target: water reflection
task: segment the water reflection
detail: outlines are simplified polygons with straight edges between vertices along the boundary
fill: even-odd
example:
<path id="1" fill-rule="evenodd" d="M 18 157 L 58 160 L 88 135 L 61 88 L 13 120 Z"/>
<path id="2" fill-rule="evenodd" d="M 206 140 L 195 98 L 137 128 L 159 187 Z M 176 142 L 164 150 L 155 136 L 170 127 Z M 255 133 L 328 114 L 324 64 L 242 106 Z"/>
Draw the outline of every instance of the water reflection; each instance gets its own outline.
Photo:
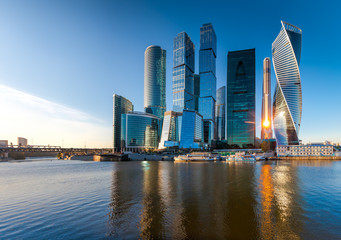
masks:
<path id="1" fill-rule="evenodd" d="M 135 239 L 340 239 L 341 235 L 341 161 L 313 161 L 308 163 L 300 161 L 285 161 L 258 163 L 228 163 L 224 162 L 191 164 L 184 163 L 178 164 L 171 162 L 126 162 L 102 163 L 71 161 L 41 161 L 22 163 L 1 163 L 0 172 L 0 239 Z"/>
<path id="2" fill-rule="evenodd" d="M 300 239 L 302 228 L 302 215 L 301 217 L 302 210 L 300 206 L 300 190 L 298 189 L 297 178 L 297 167 L 290 165 L 276 165 L 264 164 L 261 166 L 260 181 L 261 208 L 260 229 L 261 235 L 263 239 L 272 239 L 276 238 L 287 239 Z"/>
<path id="3" fill-rule="evenodd" d="M 143 208 L 140 215 L 140 223 L 139 227 L 140 231 L 140 238 L 145 239 L 160 239 L 165 237 L 165 229 L 164 225 L 165 221 L 165 205 L 161 198 L 161 193 L 159 187 L 160 183 L 159 172 L 159 166 L 160 162 L 156 162 L 152 164 L 148 164 L 148 166 L 144 165 L 143 172 L 143 198 L 142 202 Z"/>
<path id="4" fill-rule="evenodd" d="M 128 238 L 151 239 L 162 239 L 166 238 L 183 239 L 252 239 L 256 238 L 267 239 L 298 239 L 302 237 L 304 220 L 302 205 L 301 189 L 299 188 L 298 167 L 292 164 L 261 163 L 196 163 L 150 162 L 133 163 L 115 163 L 112 174 L 112 189 L 109 220 L 109 236 L 124 236 Z"/>
<path id="5" fill-rule="evenodd" d="M 261 169 L 260 182 L 261 204 L 262 213 L 261 214 L 261 224 L 260 229 L 261 235 L 263 239 L 272 239 L 274 235 L 273 230 L 273 225 L 274 223 L 272 217 L 273 217 L 272 212 L 272 207 L 274 196 L 274 190 L 272 178 L 272 172 L 271 174 L 272 166 L 270 165 L 263 165 Z"/>

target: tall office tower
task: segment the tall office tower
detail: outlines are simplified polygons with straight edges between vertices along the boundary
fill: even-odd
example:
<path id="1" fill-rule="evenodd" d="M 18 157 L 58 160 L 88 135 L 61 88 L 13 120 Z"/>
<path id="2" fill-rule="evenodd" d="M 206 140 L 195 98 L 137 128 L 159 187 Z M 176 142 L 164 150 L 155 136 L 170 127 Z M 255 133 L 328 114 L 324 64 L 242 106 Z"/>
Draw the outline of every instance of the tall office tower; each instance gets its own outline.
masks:
<path id="1" fill-rule="evenodd" d="M 194 110 L 199 111 L 199 105 L 200 89 L 200 75 L 198 74 L 194 74 L 194 92 L 195 106 Z"/>
<path id="2" fill-rule="evenodd" d="M 246 148 L 251 147 L 255 145 L 255 49 L 228 52 L 228 62 L 227 83 L 226 87 L 227 97 L 226 101 L 227 105 L 226 123 L 227 129 L 227 143 L 230 145 L 238 145 L 239 147 Z"/>
<path id="3" fill-rule="evenodd" d="M 137 152 L 142 151 L 146 149 L 155 149 L 158 147 L 159 139 L 159 133 L 160 119 L 154 115 L 148 113 L 138 112 L 132 112 L 134 111 L 123 114 L 122 113 L 121 136 L 122 149 L 129 151 Z"/>
<path id="4" fill-rule="evenodd" d="M 148 47 L 145 51 L 144 66 L 144 108 L 146 113 L 152 114 L 162 119 L 163 119 L 164 113 L 166 109 L 166 51 L 161 48 L 162 47 L 152 45 Z"/>
<path id="5" fill-rule="evenodd" d="M 200 149 L 202 145 L 203 139 L 202 140 L 203 134 L 203 119 L 201 115 L 197 112 L 194 110 L 183 109 L 181 133 L 180 140 L 179 148 L 194 149 Z"/>
<path id="6" fill-rule="evenodd" d="M 177 112 L 182 112 L 183 109 L 189 109 L 193 110 L 195 106 L 194 93 L 194 74 L 195 64 L 194 45 L 190 38 L 185 32 L 181 32 L 174 38 L 173 61 L 173 79 L 172 83 L 173 99 L 173 110 Z"/>
<path id="7" fill-rule="evenodd" d="M 282 26 L 279 34 L 272 45 L 272 57 L 274 69 L 276 75 L 277 81 L 274 97 L 273 108 L 273 119 L 275 136 L 277 141 L 277 145 L 299 145 L 299 140 L 298 136 L 301 122 L 302 110 L 302 98 L 301 81 L 299 67 L 301 53 L 302 33 L 301 29 L 288 23 L 281 21 Z"/>
<path id="8" fill-rule="evenodd" d="M 213 139 L 214 141 L 215 129 L 215 113 L 216 91 L 216 60 L 217 50 L 216 52 L 217 44 L 216 35 L 212 24 L 208 23 L 203 25 L 200 29 L 200 40 L 199 63 L 200 85 L 199 112 L 203 116 L 204 122 L 204 142 L 210 144 Z"/>
<path id="9" fill-rule="evenodd" d="M 159 144 L 159 149 L 164 149 L 162 148 L 170 147 L 179 146 L 179 144 L 181 133 L 181 127 L 182 113 L 171 111 L 166 111 L 164 115 L 164 120 L 162 129 L 161 140 Z"/>
<path id="10" fill-rule="evenodd" d="M 118 152 L 121 151 L 121 115 L 126 113 L 129 111 L 133 111 L 133 104 L 127 99 L 123 97 L 116 94 L 114 94 L 113 97 L 113 146 L 114 152 Z"/>
<path id="11" fill-rule="evenodd" d="M 221 87 L 217 90 L 216 95 L 217 99 L 216 104 L 215 118 L 216 120 L 216 136 L 217 140 L 225 140 L 225 118 L 226 98 L 226 87 L 224 86 L 222 87 Z"/>
<path id="12" fill-rule="evenodd" d="M 263 64 L 263 87 L 262 104 L 261 135 L 261 139 L 271 139 L 272 137 L 272 130 L 271 123 L 272 125 L 271 110 L 271 68 L 270 57 L 269 59 L 268 57 L 264 59 Z"/>

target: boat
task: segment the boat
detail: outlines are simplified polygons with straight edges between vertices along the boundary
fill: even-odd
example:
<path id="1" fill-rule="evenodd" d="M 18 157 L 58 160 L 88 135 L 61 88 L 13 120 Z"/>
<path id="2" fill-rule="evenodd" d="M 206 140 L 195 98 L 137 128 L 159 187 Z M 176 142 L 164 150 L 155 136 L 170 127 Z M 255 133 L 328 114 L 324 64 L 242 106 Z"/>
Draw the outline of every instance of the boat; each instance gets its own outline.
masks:
<path id="1" fill-rule="evenodd" d="M 246 155 L 241 153 L 237 153 L 234 155 L 232 155 L 227 158 L 226 157 L 226 161 L 256 161 L 256 160 L 255 156 L 251 155 Z"/>
<path id="2" fill-rule="evenodd" d="M 179 162 L 192 162 L 209 161 L 219 161 L 221 160 L 221 156 L 218 154 L 207 153 L 203 153 L 197 152 L 199 153 L 193 153 L 185 155 L 180 155 L 176 157 L 174 157 L 174 161 Z"/>
<path id="3" fill-rule="evenodd" d="M 264 161 L 267 159 L 263 156 L 257 155 L 259 156 L 255 156 L 256 161 Z"/>

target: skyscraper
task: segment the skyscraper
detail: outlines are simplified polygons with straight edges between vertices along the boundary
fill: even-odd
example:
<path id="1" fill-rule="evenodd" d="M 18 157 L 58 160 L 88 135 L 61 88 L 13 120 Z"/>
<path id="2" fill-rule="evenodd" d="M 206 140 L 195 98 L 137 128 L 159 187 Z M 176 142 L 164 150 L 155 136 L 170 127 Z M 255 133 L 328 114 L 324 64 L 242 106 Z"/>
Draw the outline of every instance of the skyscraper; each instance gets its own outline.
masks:
<path id="1" fill-rule="evenodd" d="M 227 83 L 226 87 L 227 97 L 226 101 L 227 105 L 226 123 L 227 129 L 227 143 L 230 145 L 237 145 L 240 147 L 247 148 L 255 145 L 255 49 L 228 52 Z"/>
<path id="2" fill-rule="evenodd" d="M 114 152 L 118 152 L 121 151 L 121 115 L 126 113 L 129 111 L 133 111 L 133 104 L 127 99 L 123 97 L 116 94 L 114 94 L 113 97 L 113 144 Z"/>
<path id="3" fill-rule="evenodd" d="M 194 76 L 195 64 L 194 45 L 190 38 L 185 32 L 181 32 L 174 38 L 173 59 L 173 78 L 172 82 L 173 100 L 173 110 L 177 112 L 182 112 L 183 109 L 190 109 L 194 110 L 195 105 L 194 94 Z"/>
<path id="4" fill-rule="evenodd" d="M 204 124 L 204 142 L 210 144 L 214 138 L 215 130 L 215 113 L 216 91 L 216 66 L 217 44 L 216 35 L 213 27 L 211 23 L 203 24 L 203 25 L 200 29 L 200 40 L 199 63 L 200 85 L 199 112 L 203 116 Z"/>
<path id="5" fill-rule="evenodd" d="M 271 68 L 270 57 L 269 59 L 268 57 L 264 59 L 263 64 L 263 82 L 262 103 L 262 108 L 261 133 L 261 139 L 271 139 L 272 137 L 272 131 L 271 104 Z"/>
<path id="6" fill-rule="evenodd" d="M 199 111 L 199 105 L 200 89 L 200 75 L 198 74 L 194 74 L 194 94 L 195 102 L 195 106 L 194 110 Z"/>
<path id="7" fill-rule="evenodd" d="M 273 117 L 275 136 L 277 141 L 277 145 L 299 145 L 299 140 L 298 136 L 301 122 L 302 110 L 302 98 L 301 81 L 299 67 L 301 53 L 302 31 L 294 25 L 281 21 L 282 26 L 279 34 L 272 45 L 272 57 L 274 69 L 277 81 L 274 97 L 273 110 Z"/>
<path id="8" fill-rule="evenodd" d="M 148 47 L 145 51 L 144 66 L 144 108 L 146 113 L 152 114 L 162 119 L 166 108 L 166 51 L 158 46 L 153 45 Z"/>
<path id="9" fill-rule="evenodd" d="M 216 136 L 217 140 L 225 140 L 225 120 L 226 96 L 226 88 L 225 86 L 218 88 L 216 95 L 217 98 L 216 105 L 215 117 L 216 121 Z"/>

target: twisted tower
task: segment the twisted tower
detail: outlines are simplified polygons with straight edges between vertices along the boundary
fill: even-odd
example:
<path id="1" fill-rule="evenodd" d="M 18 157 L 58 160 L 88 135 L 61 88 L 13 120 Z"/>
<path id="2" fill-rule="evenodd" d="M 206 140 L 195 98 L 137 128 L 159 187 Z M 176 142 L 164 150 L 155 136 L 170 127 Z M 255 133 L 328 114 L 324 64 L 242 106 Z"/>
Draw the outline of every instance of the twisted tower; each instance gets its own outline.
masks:
<path id="1" fill-rule="evenodd" d="M 302 110 L 302 98 L 301 81 L 299 67 L 301 53 L 302 33 L 301 29 L 288 23 L 281 21 L 282 26 L 279 34 L 272 45 L 272 57 L 274 69 L 276 75 L 277 81 L 274 97 L 273 108 L 273 118 L 274 130 L 278 146 L 279 145 L 294 145 L 299 144 L 299 140 L 298 135 L 301 122 Z"/>

